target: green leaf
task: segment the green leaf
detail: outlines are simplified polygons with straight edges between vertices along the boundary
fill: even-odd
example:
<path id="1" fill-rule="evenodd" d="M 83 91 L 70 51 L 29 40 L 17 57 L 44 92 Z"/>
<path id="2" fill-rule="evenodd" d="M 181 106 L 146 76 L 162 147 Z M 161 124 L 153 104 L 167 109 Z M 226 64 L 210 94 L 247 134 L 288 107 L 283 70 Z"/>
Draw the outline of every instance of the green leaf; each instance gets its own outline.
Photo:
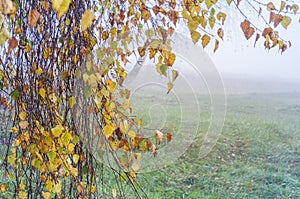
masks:
<path id="1" fill-rule="evenodd" d="M 163 75 L 167 77 L 167 72 L 168 66 L 165 64 L 158 63 L 157 65 L 156 63 L 156 68 L 158 73 L 161 75 Z"/>
<path id="2" fill-rule="evenodd" d="M 19 96 L 19 91 L 17 90 L 13 90 L 15 91 L 12 91 L 10 95 L 11 95 L 12 99 L 17 100 Z"/>
<path id="3" fill-rule="evenodd" d="M 71 133 L 67 132 L 65 133 L 63 133 L 61 137 L 62 143 L 66 146 L 69 144 L 72 138 L 72 137 Z"/>
<path id="4" fill-rule="evenodd" d="M 47 155 L 50 161 L 55 159 L 56 155 L 56 152 L 52 150 L 48 151 Z"/>
<path id="5" fill-rule="evenodd" d="M 74 96 L 73 96 L 69 98 L 69 103 L 71 109 L 76 103 L 76 100 Z"/>
<path id="6" fill-rule="evenodd" d="M 281 23 L 284 28 L 287 29 L 287 28 L 290 24 L 292 20 L 289 16 L 283 16 Z"/>
<path id="7" fill-rule="evenodd" d="M 293 4 L 292 7 L 293 12 L 294 12 L 296 15 L 299 9 L 299 6 L 297 4 Z"/>
<path id="8" fill-rule="evenodd" d="M 211 0 L 205 0 L 205 2 L 207 6 L 208 9 L 210 9 L 212 5 L 213 5 Z"/>

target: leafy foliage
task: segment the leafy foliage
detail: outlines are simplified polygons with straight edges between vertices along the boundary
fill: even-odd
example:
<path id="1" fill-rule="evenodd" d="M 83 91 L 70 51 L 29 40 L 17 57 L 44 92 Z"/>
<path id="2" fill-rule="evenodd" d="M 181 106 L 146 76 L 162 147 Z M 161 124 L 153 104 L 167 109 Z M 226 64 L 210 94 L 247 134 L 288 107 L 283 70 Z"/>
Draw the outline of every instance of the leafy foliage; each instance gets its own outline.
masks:
<path id="1" fill-rule="evenodd" d="M 6 126 L 10 129 L 7 133 L 7 152 L 3 162 L 4 176 L 13 181 L 12 197 L 27 198 L 80 198 L 104 194 L 105 184 L 99 174 L 106 160 L 118 184 L 122 181 L 131 186 L 137 197 L 141 198 L 135 179 L 140 168 L 139 163 L 142 153 L 148 152 L 156 156 L 164 138 L 169 143 L 173 135 L 156 130 L 151 137 L 145 137 L 141 119 L 135 118 L 131 115 L 130 92 L 122 85 L 127 75 L 125 69 L 129 56 L 137 55 L 155 60 L 157 72 L 169 79 L 167 93 L 171 92 L 174 83 L 179 73 L 171 67 L 177 59 L 171 48 L 171 37 L 181 19 L 187 26 L 194 43 L 201 43 L 203 49 L 215 39 L 214 52 L 219 48 L 219 38 L 224 38 L 224 27 L 227 16 L 217 5 L 217 0 L 194 1 L 184 0 L 180 2 L 159 0 L 154 4 L 148 1 L 98 1 L 94 0 L 82 1 L 60 0 L 28 1 L 0 0 L 0 43 L 1 47 L 0 74 L 0 102 L 4 110 L 13 113 L 11 122 Z M 283 2 L 278 13 L 272 2 L 265 6 L 270 13 L 269 25 L 273 23 L 275 29 L 280 23 L 286 29 L 291 22 L 291 17 L 279 14 L 284 11 L 298 12 L 298 5 Z M 268 26 L 261 33 L 257 33 L 256 42 L 261 34 L 265 39 L 265 47 L 269 49 L 277 45 L 282 52 L 287 48 L 287 44 L 279 38 L 277 31 Z M 250 21 L 246 19 L 240 25 L 246 39 L 250 39 L 256 31 Z M 119 192 L 112 190 L 112 197 L 125 197 L 125 193 L 119 185 Z M 226 1 L 230 7 L 234 3 L 238 10 L 239 1 Z M 7 184 L 1 184 L 2 193 L 8 192 Z M 95 157 L 103 151 L 108 155 Z M 110 159 L 106 156 L 113 157 L 113 164 Z M 131 46 L 137 46 L 133 51 Z"/>

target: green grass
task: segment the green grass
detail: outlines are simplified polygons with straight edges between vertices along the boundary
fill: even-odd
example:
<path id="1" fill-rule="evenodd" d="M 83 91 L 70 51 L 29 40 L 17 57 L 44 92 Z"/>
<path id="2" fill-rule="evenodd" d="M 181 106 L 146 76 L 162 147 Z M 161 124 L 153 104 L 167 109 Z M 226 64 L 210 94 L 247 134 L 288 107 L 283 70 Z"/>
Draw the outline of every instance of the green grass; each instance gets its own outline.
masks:
<path id="1" fill-rule="evenodd" d="M 226 119 L 221 137 L 220 137 L 216 146 L 205 158 L 201 159 L 197 156 L 202 142 L 201 136 L 207 129 L 205 122 L 200 127 L 199 132 L 199 136 L 184 155 L 179 158 L 175 163 L 161 170 L 145 174 L 140 174 L 139 182 L 144 189 L 148 194 L 149 198 L 272 198 L 300 198 L 300 114 L 298 107 L 297 100 L 293 101 L 289 100 L 293 95 L 268 95 L 236 95 L 228 96 L 228 103 Z M 203 114 L 209 117 L 209 114 L 205 108 Z"/>

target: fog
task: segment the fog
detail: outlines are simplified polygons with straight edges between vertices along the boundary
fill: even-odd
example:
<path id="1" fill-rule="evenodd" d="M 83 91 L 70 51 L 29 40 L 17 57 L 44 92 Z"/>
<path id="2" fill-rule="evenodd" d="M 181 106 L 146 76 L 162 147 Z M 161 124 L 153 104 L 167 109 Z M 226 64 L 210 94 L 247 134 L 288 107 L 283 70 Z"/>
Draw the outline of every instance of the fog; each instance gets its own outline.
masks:
<path id="1" fill-rule="evenodd" d="M 224 41 L 220 40 L 219 49 L 213 54 L 214 39 L 212 39 L 211 44 L 203 50 L 200 44 L 201 41 L 196 45 L 191 42 L 189 36 L 189 32 L 185 24 L 181 22 L 176 30 L 176 35 L 172 38 L 173 48 L 177 57 L 173 67 L 179 71 L 180 77 L 175 83 L 174 87 L 180 90 L 187 90 L 184 86 L 186 83 L 197 92 L 220 92 L 224 87 L 225 93 L 243 93 L 264 92 L 268 93 L 281 92 L 300 92 L 300 39 L 299 35 L 300 31 L 300 26 L 298 17 L 294 16 L 290 25 L 287 30 L 279 26 L 277 28 L 282 38 L 291 41 L 292 46 L 282 53 L 276 47 L 270 50 L 264 49 L 264 38 L 260 38 L 254 48 L 255 35 L 247 41 L 240 27 L 240 23 L 244 18 L 236 9 L 232 9 L 227 6 L 222 6 L 220 2 L 219 8 L 228 15 L 226 23 L 224 27 L 225 31 Z M 155 65 L 153 60 L 146 60 L 143 64 L 149 67 L 143 66 L 138 72 L 134 71 L 132 75 L 129 74 L 129 79 L 139 79 L 140 83 L 144 82 L 157 81 L 166 83 L 168 79 L 161 77 L 158 78 L 159 74 L 155 72 Z M 256 13 L 248 9 L 247 1 L 242 1 L 239 7 L 244 10 L 251 21 L 262 28 L 266 27 L 259 18 Z M 187 38 L 181 38 L 184 34 Z M 133 61 L 132 65 L 137 62 Z M 224 86 L 221 88 L 220 83 Z M 130 66 L 129 72 L 132 66 Z"/>
<path id="2" fill-rule="evenodd" d="M 244 19 L 240 14 L 227 8 L 226 12 L 228 12 L 230 17 L 227 18 L 227 25 L 225 31 L 225 38 L 223 42 L 220 42 L 220 49 L 215 53 L 210 53 L 210 55 L 224 81 L 225 86 L 228 91 L 248 91 L 285 92 L 300 91 L 300 39 L 299 35 L 300 31 L 299 16 L 294 16 L 290 25 L 287 30 L 279 27 L 278 31 L 283 39 L 291 41 L 292 45 L 290 49 L 289 47 L 282 55 L 278 50 L 278 46 L 270 50 L 265 50 L 263 45 L 264 39 L 261 37 L 254 48 L 255 35 L 247 41 L 246 40 L 238 24 Z M 253 23 L 258 24 L 263 28 L 264 28 L 262 21 L 258 18 L 256 13 L 248 9 L 247 15 Z M 250 6 L 245 3 L 240 6 L 246 10 Z M 274 5 L 280 5 L 280 0 L 279 2 Z"/>

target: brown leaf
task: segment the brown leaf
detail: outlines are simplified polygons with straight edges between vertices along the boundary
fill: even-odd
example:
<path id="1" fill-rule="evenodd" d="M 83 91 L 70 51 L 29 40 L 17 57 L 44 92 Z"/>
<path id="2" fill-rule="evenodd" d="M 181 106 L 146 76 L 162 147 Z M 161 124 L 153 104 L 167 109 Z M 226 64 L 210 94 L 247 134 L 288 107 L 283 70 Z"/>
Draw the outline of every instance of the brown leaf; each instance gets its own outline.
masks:
<path id="1" fill-rule="evenodd" d="M 219 46 L 219 42 L 216 38 L 215 43 L 214 52 L 216 52 Z"/>
<path id="2" fill-rule="evenodd" d="M 18 44 L 18 40 L 14 37 L 13 37 L 9 40 L 8 53 L 9 54 L 10 54 L 12 50 L 16 48 Z"/>
<path id="3" fill-rule="evenodd" d="M 283 18 L 284 17 L 280 14 L 277 14 L 274 19 L 274 27 L 276 28 L 281 22 Z"/>
<path id="4" fill-rule="evenodd" d="M 224 32 L 222 28 L 219 28 L 217 32 L 218 36 L 223 40 L 224 34 Z"/>
<path id="5" fill-rule="evenodd" d="M 250 23 L 249 21 L 245 19 L 240 25 L 241 29 L 242 27 L 242 31 L 243 31 L 245 36 L 247 40 L 254 34 L 254 28 L 252 27 L 250 27 Z"/>
<path id="6" fill-rule="evenodd" d="M 167 12 L 169 19 L 174 23 L 172 24 L 176 25 L 178 18 L 178 11 L 170 10 L 169 12 L 168 10 L 168 14 Z"/>
<path id="7" fill-rule="evenodd" d="M 158 0 L 159 7 L 160 6 L 163 4 L 164 4 L 165 0 Z"/>
<path id="8" fill-rule="evenodd" d="M 262 36 L 266 38 L 267 35 L 271 35 L 270 34 L 273 30 L 273 29 L 269 27 L 270 28 L 265 28 L 263 31 Z"/>
<path id="9" fill-rule="evenodd" d="M 33 28 L 36 24 L 40 17 L 40 13 L 35 9 L 33 9 L 29 11 L 28 18 L 28 24 L 30 28 Z"/>
<path id="10" fill-rule="evenodd" d="M 169 2 L 169 6 L 174 9 L 176 8 L 176 0 L 172 0 Z"/>
<path id="11" fill-rule="evenodd" d="M 159 12 L 160 9 L 156 4 L 152 9 L 155 15 L 157 15 Z"/>

